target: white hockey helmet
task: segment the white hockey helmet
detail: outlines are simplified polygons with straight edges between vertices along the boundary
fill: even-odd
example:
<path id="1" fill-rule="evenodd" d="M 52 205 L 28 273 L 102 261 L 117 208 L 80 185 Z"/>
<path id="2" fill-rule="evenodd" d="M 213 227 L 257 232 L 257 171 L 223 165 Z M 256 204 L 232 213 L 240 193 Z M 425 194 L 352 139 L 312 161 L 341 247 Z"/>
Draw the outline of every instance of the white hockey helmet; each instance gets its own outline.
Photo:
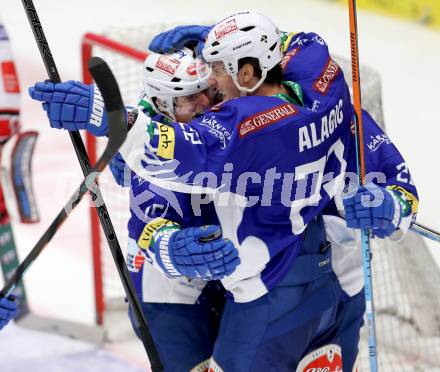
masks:
<path id="1" fill-rule="evenodd" d="M 227 72 L 232 78 L 238 89 L 243 92 L 253 92 L 262 84 L 268 72 L 281 61 L 282 56 L 281 47 L 281 34 L 277 26 L 267 17 L 257 12 L 251 11 L 247 11 L 234 14 L 220 21 L 213 27 L 209 33 L 202 53 L 205 60 L 208 62 L 223 61 Z M 237 78 L 238 69 L 238 61 L 246 57 L 252 57 L 257 59 L 262 73 L 261 78 L 253 88 L 246 88 L 239 85 Z"/>
<path id="2" fill-rule="evenodd" d="M 203 91 L 208 88 L 208 79 L 210 75 L 210 71 L 209 66 L 200 59 L 194 57 L 191 49 L 184 48 L 171 54 L 165 55 L 154 53 L 150 53 L 144 61 L 143 78 L 144 91 L 148 99 L 156 110 L 176 121 L 173 98 L 189 96 Z"/>

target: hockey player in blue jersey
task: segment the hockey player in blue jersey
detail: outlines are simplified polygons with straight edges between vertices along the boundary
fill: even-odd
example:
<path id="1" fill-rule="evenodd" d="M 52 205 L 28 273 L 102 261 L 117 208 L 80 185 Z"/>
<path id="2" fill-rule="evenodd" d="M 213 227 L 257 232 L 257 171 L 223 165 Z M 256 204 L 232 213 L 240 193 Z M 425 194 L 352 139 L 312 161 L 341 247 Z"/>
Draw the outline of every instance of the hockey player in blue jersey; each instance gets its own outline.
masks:
<path id="1" fill-rule="evenodd" d="M 354 196 L 347 195 L 343 202 L 339 196 L 323 210 L 327 236 L 332 244 L 332 265 L 346 296 L 344 309 L 340 318 L 340 329 L 344 329 L 348 324 L 352 331 L 343 333 L 341 343 L 346 351 L 344 357 L 345 367 L 353 365 L 356 357 L 359 334 L 353 329 L 361 327 L 363 310 L 363 273 L 359 236 L 355 231 L 346 228 L 346 226 L 355 228 L 370 227 L 376 236 L 383 238 L 388 236 L 395 240 L 400 239 L 416 216 L 418 204 L 417 195 L 407 166 L 397 150 L 368 113 L 364 112 L 363 116 L 367 157 L 367 170 L 375 171 L 384 175 L 391 175 L 382 186 L 387 187 L 381 208 L 371 209 L 360 202 L 361 198 L 377 194 L 378 189 L 372 184 Z M 333 83 L 333 77 L 341 72 L 339 66 L 331 59 L 324 41 L 318 34 L 302 33 L 282 33 L 283 55 L 281 63 L 284 79 L 297 82 L 303 90 L 308 90 L 304 98 L 309 109 L 316 110 L 321 103 L 320 92 L 325 96 L 328 85 Z M 180 26 L 160 34 L 154 38 L 149 47 L 156 52 L 169 52 L 179 45 L 198 43 L 197 50 L 202 51 L 207 35 L 213 26 Z M 349 159 L 347 169 L 355 180 L 356 165 L 354 156 Z M 323 72 L 321 80 L 316 80 L 312 73 L 316 69 Z M 400 213 L 393 214 L 396 208 Z M 344 213 L 343 203 L 347 212 Z M 378 178 L 377 182 L 384 182 Z M 302 96 L 301 89 L 298 94 Z M 345 220 L 340 217 L 345 215 Z M 308 365 L 302 364 L 302 368 Z"/>
<path id="2" fill-rule="evenodd" d="M 325 219 L 332 226 L 331 235 L 335 245 L 343 242 L 344 258 L 339 251 L 339 262 L 334 269 L 340 274 L 340 280 L 348 295 L 357 295 L 350 299 L 344 300 L 336 316 L 334 325 L 327 330 L 339 333 L 339 346 L 345 344 L 345 349 L 357 349 L 358 331 L 362 321 L 363 305 L 363 295 L 360 291 L 363 285 L 362 272 L 359 266 L 360 261 L 355 236 L 351 240 L 347 240 L 346 228 L 342 225 L 338 225 L 337 216 L 330 217 L 332 213 L 338 213 L 335 203 L 328 203 L 325 212 L 331 214 Z M 285 35 L 285 52 L 282 63 L 286 76 L 291 68 L 292 76 L 304 86 L 314 87 L 315 94 L 309 94 L 302 98 L 308 103 L 308 108 L 316 110 L 330 89 L 330 84 L 336 84 L 334 80 L 336 75 L 341 74 L 339 67 L 328 57 L 320 67 L 316 66 L 322 72 L 319 79 L 312 75 L 303 73 L 307 67 L 307 62 L 317 61 L 323 63 L 319 58 L 311 59 L 304 50 L 312 48 L 325 43 L 317 35 L 311 34 Z M 376 233 L 382 237 L 389 235 L 400 225 L 399 233 L 406 230 L 414 214 L 408 207 L 411 200 L 416 200 L 411 193 L 393 193 L 386 191 L 384 195 L 384 208 L 375 212 L 374 223 L 366 218 L 362 221 L 369 227 L 373 227 Z M 387 180 L 389 185 L 397 184 L 400 178 L 406 180 L 403 186 L 407 186 L 410 181 L 409 174 L 406 167 L 402 167 L 402 160 L 399 154 L 395 153 L 395 148 L 390 148 L 371 162 L 369 169 L 380 170 L 385 164 L 390 167 L 386 172 L 395 176 Z M 300 364 L 300 370 L 307 370 L 312 366 L 329 366 L 321 363 L 327 358 L 327 362 L 336 364 L 335 360 L 330 361 L 329 355 L 336 350 L 334 344 L 326 344 L 321 342 L 321 348 L 312 348 L 312 353 L 306 354 Z M 353 208 L 352 213 L 347 213 L 348 224 L 354 227 L 359 227 L 359 222 L 370 212 L 370 208 L 364 208 L 360 202 L 357 208 Z M 373 139 L 384 138 L 383 134 L 370 117 L 365 113 L 365 120 L 368 124 L 367 137 Z M 303 146 L 312 147 L 314 143 L 319 142 L 312 130 L 310 134 L 305 134 L 303 141 Z M 345 366 L 349 371 L 354 364 L 356 353 L 349 354 L 344 356 Z M 344 266 L 350 259 L 356 265 L 349 270 Z M 222 66 L 216 71 L 217 66 L 213 65 L 214 74 L 221 76 Z M 354 162 L 350 161 L 347 169 L 355 171 Z M 392 200 L 396 197 L 404 199 L 399 201 Z M 345 204 L 354 199 L 346 198 Z M 401 208 L 403 213 L 394 213 Z M 416 202 L 412 211 L 416 212 Z M 394 215 L 398 215 L 397 220 L 393 220 Z M 297 59 L 291 58 L 298 53 Z M 405 175 L 400 174 L 404 168 Z M 393 166 L 393 160 L 398 161 Z M 410 187 L 415 195 L 415 189 Z M 385 225 L 387 231 L 382 231 Z M 341 240 L 341 230 L 344 234 Z M 292 67 L 296 62 L 297 68 Z M 228 96 L 229 90 L 224 92 Z M 342 328 L 346 332 L 339 332 Z M 349 282 L 345 279 L 351 277 Z M 230 85 L 232 92 L 234 87 Z M 356 196 L 360 199 L 360 193 Z M 301 97 L 301 92 L 297 95 Z"/>
<path id="3" fill-rule="evenodd" d="M 144 237 L 153 228 L 158 219 L 165 219 L 176 222 L 181 226 L 194 226 L 216 222 L 215 211 L 210 210 L 211 204 L 201 206 L 203 210 L 198 217 L 194 216 L 189 195 L 171 192 L 151 185 L 146 181 L 133 174 L 131 181 L 132 196 L 131 217 L 128 225 L 129 233 L 129 250 L 127 262 L 139 296 L 143 301 L 144 312 L 161 354 L 166 370 L 183 370 L 208 368 L 217 332 L 218 316 L 221 312 L 224 301 L 224 293 L 215 281 L 206 286 L 206 282 L 197 279 L 189 281 L 186 277 L 173 280 L 157 274 L 151 265 L 143 265 L 144 257 L 141 248 L 145 248 Z M 192 63 L 187 50 L 184 59 L 180 50 L 166 57 L 152 54 L 146 60 L 144 66 L 144 80 L 145 96 L 140 102 L 140 108 L 158 121 L 167 123 L 172 119 L 182 122 L 188 121 L 198 110 L 191 103 L 196 101 L 197 96 L 193 95 L 189 100 L 184 96 L 190 93 L 199 92 L 204 94 L 206 85 L 197 86 L 197 79 L 189 80 L 185 71 Z M 182 64 L 173 78 L 157 67 L 159 60 L 165 58 L 179 60 Z M 118 159 L 114 160 L 112 170 L 118 183 L 123 184 L 125 169 L 125 162 Z M 136 199 L 147 191 L 148 198 L 140 203 Z M 199 335 L 189 338 L 187 333 Z M 182 82 L 173 82 L 178 77 Z M 172 350 L 168 350 L 169 344 L 173 345 Z M 207 103 L 206 97 L 200 102 Z"/>
<path id="4" fill-rule="evenodd" d="M 143 311 L 160 354 L 165 370 L 204 370 L 208 368 L 218 330 L 219 318 L 224 300 L 224 290 L 218 281 L 207 282 L 208 277 L 191 279 L 183 276 L 171 278 L 164 275 L 163 269 L 143 262 L 151 240 L 151 233 L 161 224 L 166 228 L 179 226 L 190 231 L 199 233 L 202 237 L 215 232 L 218 222 L 212 205 L 201 205 L 200 213 L 194 213 L 191 204 L 192 200 L 196 201 L 199 196 L 180 193 L 161 188 L 149 183 L 131 172 L 119 155 L 111 162 L 111 168 L 117 182 L 122 185 L 130 187 L 130 210 L 131 216 L 128 223 L 129 240 L 127 258 L 127 264 L 138 295 L 142 302 Z M 144 93 L 139 103 L 139 108 L 158 122 L 165 123 L 173 121 L 188 122 L 215 102 L 215 92 L 209 91 L 207 82 L 210 72 L 207 66 L 200 60 L 192 57 L 192 51 L 184 48 L 166 56 L 152 53 L 145 60 L 143 72 Z M 178 65 L 172 75 L 167 67 Z M 196 228 L 210 224 L 210 229 Z"/>
<path id="5" fill-rule="evenodd" d="M 295 83 L 281 86 L 280 61 L 280 36 L 278 30 L 262 16 L 245 12 L 227 18 L 217 24 L 210 34 L 204 56 L 213 62 L 213 78 L 229 99 L 247 90 L 249 96 L 229 100 L 193 122 L 191 127 L 173 122 L 165 129 L 140 114 L 130 133 L 132 141 L 125 148 L 125 156 L 131 168 L 144 177 L 171 188 L 212 192 L 224 235 L 232 240 L 240 252 L 241 265 L 222 281 L 233 297 L 228 299 L 214 351 L 211 368 L 221 370 L 291 370 L 299 366 L 322 362 L 334 369 L 341 366 L 341 346 L 345 369 L 350 370 L 354 363 L 353 355 L 344 355 L 350 347 L 345 334 L 355 327 L 344 316 L 347 311 L 342 290 L 331 268 L 331 249 L 326 242 L 319 216 L 322 210 L 338 210 L 334 198 L 343 188 L 343 176 L 350 165 L 349 155 L 354 148 L 350 127 L 352 112 L 345 84 L 335 65 L 327 58 L 320 68 L 304 78 L 305 89 L 301 93 Z M 412 212 L 406 208 L 404 215 L 400 206 L 387 198 L 388 210 L 383 210 L 368 222 L 373 229 L 384 229 L 384 236 L 406 227 L 399 222 L 406 221 Z M 212 131 L 213 127 L 231 135 L 220 140 Z M 391 145 L 382 161 L 397 156 Z M 51 120 L 60 127 L 70 127 L 54 115 Z M 398 180 L 398 172 L 390 166 L 388 177 Z M 304 104 L 314 102 L 312 90 L 320 98 L 314 106 Z M 307 224 L 316 232 L 303 234 Z M 356 220 L 358 210 L 355 205 L 351 219 Z M 302 37 L 295 42 L 307 44 L 307 37 Z M 255 57 L 260 64 L 256 64 L 245 57 Z M 156 167 L 158 158 L 163 161 L 160 169 Z M 131 156 L 140 149 L 142 157 Z M 51 99 L 48 88 L 46 97 L 50 104 Z M 403 194 L 401 204 L 407 203 Z M 380 220 L 380 226 L 372 225 Z M 92 122 L 88 129 L 94 130 Z"/>

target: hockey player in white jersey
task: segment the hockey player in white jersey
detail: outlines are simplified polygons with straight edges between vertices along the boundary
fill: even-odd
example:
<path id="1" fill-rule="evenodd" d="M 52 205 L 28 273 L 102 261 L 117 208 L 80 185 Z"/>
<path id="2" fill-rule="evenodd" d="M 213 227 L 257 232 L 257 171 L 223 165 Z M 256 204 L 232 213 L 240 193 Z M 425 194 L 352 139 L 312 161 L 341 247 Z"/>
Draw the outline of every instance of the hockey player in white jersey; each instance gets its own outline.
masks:
<path id="1" fill-rule="evenodd" d="M 207 370 L 217 334 L 223 305 L 225 300 L 225 291 L 218 281 L 206 281 L 209 277 L 190 279 L 183 276 L 172 278 L 165 275 L 161 267 L 155 267 L 144 260 L 151 241 L 151 232 L 158 229 L 159 224 L 163 224 L 163 230 L 179 226 L 198 233 L 200 237 L 207 236 L 216 231 L 218 223 L 213 205 L 201 205 L 200 213 L 195 214 L 190 201 L 197 201 L 201 196 L 179 193 L 158 187 L 140 178 L 128 168 L 119 154 L 111 163 L 110 167 L 117 183 L 121 185 L 130 187 L 130 210 L 131 216 L 128 223 L 129 242 L 128 247 L 127 264 L 145 316 L 160 354 L 163 365 L 167 371 L 188 370 Z M 175 120 L 179 122 L 188 122 L 208 108 L 216 101 L 216 91 L 208 88 L 209 67 L 199 59 L 194 58 L 191 50 L 184 48 L 169 55 L 151 54 L 145 60 L 143 72 L 144 93 L 139 102 L 138 109 L 164 124 Z M 169 66 L 177 67 L 171 76 Z M 194 336 L 188 338 L 188 331 Z M 134 321 L 131 311 L 130 318 Z"/>
<path id="2" fill-rule="evenodd" d="M 240 252 L 241 265 L 222 280 L 229 293 L 218 336 L 215 343 L 211 366 L 214 370 L 243 371 L 292 370 L 299 366 L 341 369 L 341 348 L 345 370 L 352 370 L 357 349 L 352 343 L 358 339 L 359 324 L 353 324 L 350 314 L 356 306 L 362 310 L 363 303 L 350 304 L 331 267 L 331 248 L 326 242 L 321 213 L 338 210 L 334 198 L 343 186 L 343 176 L 353 163 L 350 156 L 354 151 L 354 139 L 350 129 L 352 110 L 346 85 L 341 72 L 329 57 L 309 60 L 311 71 L 297 77 L 305 87 L 300 91 L 296 83 L 281 84 L 281 67 L 294 64 L 296 53 L 305 50 L 315 42 L 325 47 L 321 39 L 306 34 L 290 35 L 283 43 L 285 55 L 281 55 L 281 35 L 272 22 L 254 12 L 243 12 L 222 20 L 210 31 L 204 53 L 205 58 L 214 63 L 212 78 L 229 98 L 238 97 L 243 90 L 249 95 L 232 99 L 206 113 L 189 126 L 172 122 L 165 128 L 151 121 L 140 113 L 130 133 L 131 141 L 125 149 L 130 167 L 143 177 L 178 190 L 202 190 L 213 193 L 224 236 L 231 239 Z M 416 193 L 414 188 L 401 184 L 398 170 L 390 161 L 385 186 L 380 189 L 385 200 L 384 207 L 366 208 L 354 202 L 353 209 L 347 208 L 348 220 L 371 228 L 383 236 L 407 230 L 412 213 L 405 193 L 391 194 L 385 187 L 393 185 Z M 44 101 L 52 126 L 97 130 L 87 117 L 77 118 L 60 115 L 64 105 L 72 103 L 52 102 L 51 94 L 58 92 L 56 86 L 40 87 L 31 92 L 32 97 Z M 380 160 L 403 160 L 392 145 Z M 152 248 L 149 253 L 151 261 L 162 259 Z M 212 127 L 230 135 L 218 137 Z M 371 134 L 380 133 L 379 129 L 371 125 Z M 207 180 L 200 172 L 214 176 Z M 271 182 L 262 181 L 272 173 Z M 35 92 L 40 90 L 46 94 L 44 98 Z M 130 156 L 140 150 L 141 157 Z M 313 173 L 319 177 L 313 182 Z M 158 169 L 158 156 L 162 167 Z M 320 177 L 332 173 L 333 177 Z"/>

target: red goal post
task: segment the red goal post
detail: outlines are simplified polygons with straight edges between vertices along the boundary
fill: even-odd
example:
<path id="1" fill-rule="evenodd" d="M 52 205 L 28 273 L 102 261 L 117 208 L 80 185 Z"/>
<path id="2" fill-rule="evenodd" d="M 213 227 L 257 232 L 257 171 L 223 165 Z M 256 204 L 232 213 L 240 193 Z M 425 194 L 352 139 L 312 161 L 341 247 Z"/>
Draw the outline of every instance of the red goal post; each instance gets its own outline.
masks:
<path id="1" fill-rule="evenodd" d="M 91 84 L 93 80 L 91 75 L 87 67 L 89 59 L 93 56 L 93 47 L 99 47 L 109 51 L 112 51 L 126 58 L 142 63 L 148 55 L 148 52 L 136 49 L 101 35 L 91 33 L 87 33 L 83 36 L 81 48 L 82 68 L 83 83 Z M 106 307 L 104 295 L 102 250 L 102 244 L 107 244 L 102 241 L 100 222 L 95 208 L 90 208 L 90 223 L 92 247 L 93 269 L 95 291 L 96 324 L 103 325 L 104 319 L 104 312 Z M 86 145 L 87 151 L 91 164 L 94 165 L 97 159 L 97 138 L 87 133 L 86 136 Z"/>

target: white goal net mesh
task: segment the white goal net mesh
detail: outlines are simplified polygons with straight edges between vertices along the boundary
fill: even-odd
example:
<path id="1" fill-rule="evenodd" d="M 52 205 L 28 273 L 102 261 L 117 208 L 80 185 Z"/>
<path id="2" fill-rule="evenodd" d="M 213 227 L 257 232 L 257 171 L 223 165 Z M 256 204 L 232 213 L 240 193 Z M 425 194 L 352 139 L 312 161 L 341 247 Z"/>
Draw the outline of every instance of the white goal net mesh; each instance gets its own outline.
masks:
<path id="1" fill-rule="evenodd" d="M 440 272 L 422 239 L 411 232 L 399 245 L 388 241 L 374 240 L 372 244 L 373 258 L 373 281 L 377 328 L 379 366 L 382 371 L 440 371 L 440 293 L 438 285 L 440 281 Z M 100 46 L 94 45 L 91 53 L 104 58 L 110 65 L 118 81 L 126 105 L 134 105 L 141 89 L 141 75 L 142 61 L 128 56 L 123 53 Z M 100 185 L 122 248 L 126 248 L 127 234 L 126 225 L 129 211 L 128 202 L 128 192 L 116 185 L 107 169 L 100 179 Z M 369 111 L 377 122 L 384 126 L 382 110 L 380 78 L 374 70 L 362 66 L 361 72 L 363 107 Z M 173 25 L 156 24 L 145 28 L 121 29 L 115 28 L 106 31 L 104 35 L 123 44 L 145 51 L 151 37 Z M 101 241 L 104 301 L 107 307 L 114 301 L 120 301 L 124 293 L 103 235 Z M 368 348 L 364 326 L 361 347 L 360 365 L 362 370 L 368 370 Z M 343 69 L 346 77 L 351 78 L 350 62 L 339 58 L 335 58 Z M 98 140 L 97 155 L 103 150 Z"/>

